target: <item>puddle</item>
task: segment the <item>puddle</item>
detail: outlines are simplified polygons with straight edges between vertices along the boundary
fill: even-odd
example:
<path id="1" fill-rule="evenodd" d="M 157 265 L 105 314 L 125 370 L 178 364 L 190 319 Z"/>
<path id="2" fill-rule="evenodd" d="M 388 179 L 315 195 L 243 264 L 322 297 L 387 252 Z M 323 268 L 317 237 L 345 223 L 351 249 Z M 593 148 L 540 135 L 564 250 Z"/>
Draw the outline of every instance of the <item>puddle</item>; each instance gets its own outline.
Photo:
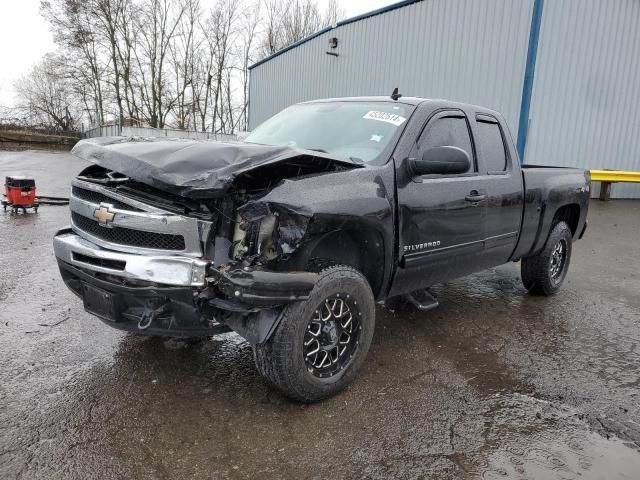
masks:
<path id="1" fill-rule="evenodd" d="M 546 432 L 546 434 L 530 436 L 526 446 L 508 445 L 491 454 L 488 458 L 486 468 L 478 472 L 480 478 L 489 479 L 507 478 L 512 479 L 523 479 L 568 480 L 573 479 L 596 480 L 611 480 L 615 479 L 636 480 L 640 477 L 640 461 L 638 456 L 634 455 L 633 448 L 616 439 L 606 439 L 596 433 L 584 432 L 565 437 L 557 432 Z"/>

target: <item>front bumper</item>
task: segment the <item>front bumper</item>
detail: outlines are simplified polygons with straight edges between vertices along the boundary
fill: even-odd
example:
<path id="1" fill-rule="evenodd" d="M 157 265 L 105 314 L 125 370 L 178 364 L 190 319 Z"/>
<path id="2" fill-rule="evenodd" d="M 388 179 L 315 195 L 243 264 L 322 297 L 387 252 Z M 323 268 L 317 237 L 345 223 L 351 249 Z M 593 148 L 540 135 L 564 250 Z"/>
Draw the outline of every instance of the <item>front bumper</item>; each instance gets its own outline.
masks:
<path id="1" fill-rule="evenodd" d="M 192 287 L 164 286 L 155 284 L 129 283 L 118 283 L 113 277 L 103 276 L 58 260 L 61 275 L 68 288 L 83 299 L 86 310 L 113 328 L 148 335 L 183 337 L 209 336 L 230 331 L 230 328 L 204 316 L 194 301 L 194 295 L 198 294 Z M 99 302 L 96 297 L 108 296 L 110 302 L 107 308 L 97 309 L 92 306 Z"/>
<path id="2" fill-rule="evenodd" d="M 217 270 L 207 261 L 186 256 L 168 255 L 141 255 L 107 250 L 79 236 L 69 229 L 63 229 L 54 236 L 54 249 L 65 284 L 84 301 L 85 309 L 115 328 L 153 335 L 182 336 L 201 336 L 214 335 L 232 329 L 254 343 L 262 342 L 277 320 L 276 307 L 286 303 L 307 299 L 317 280 L 317 274 L 305 272 L 289 273 L 237 268 L 225 271 Z"/>
<path id="3" fill-rule="evenodd" d="M 59 260 L 76 267 L 133 280 L 145 281 L 174 286 L 188 286 L 193 287 L 204 286 L 208 262 L 196 258 L 174 255 L 142 255 L 118 252 L 102 248 L 72 232 L 70 228 L 58 232 L 53 240 L 54 253 Z"/>

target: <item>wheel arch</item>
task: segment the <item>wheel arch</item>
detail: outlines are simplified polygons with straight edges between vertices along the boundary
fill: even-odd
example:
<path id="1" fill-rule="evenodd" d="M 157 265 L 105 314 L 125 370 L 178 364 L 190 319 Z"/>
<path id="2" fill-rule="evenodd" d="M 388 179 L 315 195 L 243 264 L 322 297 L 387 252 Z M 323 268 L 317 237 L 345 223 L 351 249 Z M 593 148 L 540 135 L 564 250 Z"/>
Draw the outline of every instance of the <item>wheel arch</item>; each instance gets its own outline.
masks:
<path id="1" fill-rule="evenodd" d="M 534 255 L 541 251 L 545 244 L 554 226 L 561 221 L 565 221 L 568 225 L 574 239 L 579 235 L 578 228 L 580 224 L 581 216 L 583 213 L 579 204 L 572 202 L 563 204 L 559 206 L 548 205 L 542 208 L 542 214 L 539 220 L 535 237 L 533 244 L 526 254 L 514 258 L 519 258 Z"/>
<path id="2" fill-rule="evenodd" d="M 579 223 L 581 211 L 580 209 L 580 205 L 576 203 L 571 203 L 562 206 L 558 208 L 554 214 L 552 222 L 552 227 L 561 221 L 565 221 L 571 230 L 573 238 L 576 235 Z"/>
<path id="3" fill-rule="evenodd" d="M 369 283 L 375 298 L 378 299 L 384 292 L 386 270 L 385 247 L 383 235 L 375 229 L 366 227 L 357 229 L 353 228 L 331 231 L 317 237 L 307 245 L 297 262 L 300 266 L 306 268 L 316 259 L 326 261 L 330 264 L 340 264 L 350 266 L 363 274 Z"/>

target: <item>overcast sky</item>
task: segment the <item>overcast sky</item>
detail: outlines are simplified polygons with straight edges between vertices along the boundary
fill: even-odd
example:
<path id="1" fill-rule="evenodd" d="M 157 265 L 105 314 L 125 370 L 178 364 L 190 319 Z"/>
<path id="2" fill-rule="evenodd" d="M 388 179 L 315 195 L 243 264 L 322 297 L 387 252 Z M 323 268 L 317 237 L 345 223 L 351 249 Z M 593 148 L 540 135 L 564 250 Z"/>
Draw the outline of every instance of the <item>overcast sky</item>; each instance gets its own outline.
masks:
<path id="1" fill-rule="evenodd" d="M 47 23 L 42 18 L 39 13 L 40 0 L 0 0 L 0 105 L 7 105 L 11 103 L 14 95 L 14 82 L 23 74 L 28 72 L 31 66 L 41 58 L 46 53 L 55 49 L 52 36 Z M 396 2 L 398 0 L 339 0 L 339 4 L 347 11 L 347 17 L 358 15 Z M 321 5 L 326 5 L 329 0 L 316 0 Z"/>

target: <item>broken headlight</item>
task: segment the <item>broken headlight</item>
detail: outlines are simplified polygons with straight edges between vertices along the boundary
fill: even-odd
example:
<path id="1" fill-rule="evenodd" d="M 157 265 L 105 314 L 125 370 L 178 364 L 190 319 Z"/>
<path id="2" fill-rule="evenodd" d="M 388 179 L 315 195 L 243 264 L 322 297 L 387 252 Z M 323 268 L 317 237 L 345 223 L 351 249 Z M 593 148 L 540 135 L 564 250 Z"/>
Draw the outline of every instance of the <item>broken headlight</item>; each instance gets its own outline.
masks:
<path id="1" fill-rule="evenodd" d="M 251 221 L 237 222 L 236 230 L 234 234 L 234 256 L 237 260 L 246 254 L 254 256 L 259 256 L 269 260 L 273 259 L 277 254 L 274 244 L 274 233 L 276 229 L 277 219 L 274 214 L 269 214 L 259 219 Z"/>
<path id="2" fill-rule="evenodd" d="M 311 218 L 311 212 L 303 208 L 295 209 L 285 204 L 257 201 L 250 201 L 238 209 L 239 215 L 243 218 L 244 234 L 242 247 L 246 254 L 267 260 L 271 260 L 281 255 L 287 255 L 292 253 L 298 248 L 304 237 Z"/>
<path id="3" fill-rule="evenodd" d="M 276 249 L 274 247 L 274 236 L 277 220 L 276 216 L 273 214 L 269 214 L 262 219 L 259 226 L 256 245 L 256 253 L 268 260 L 275 258 L 277 255 Z"/>

